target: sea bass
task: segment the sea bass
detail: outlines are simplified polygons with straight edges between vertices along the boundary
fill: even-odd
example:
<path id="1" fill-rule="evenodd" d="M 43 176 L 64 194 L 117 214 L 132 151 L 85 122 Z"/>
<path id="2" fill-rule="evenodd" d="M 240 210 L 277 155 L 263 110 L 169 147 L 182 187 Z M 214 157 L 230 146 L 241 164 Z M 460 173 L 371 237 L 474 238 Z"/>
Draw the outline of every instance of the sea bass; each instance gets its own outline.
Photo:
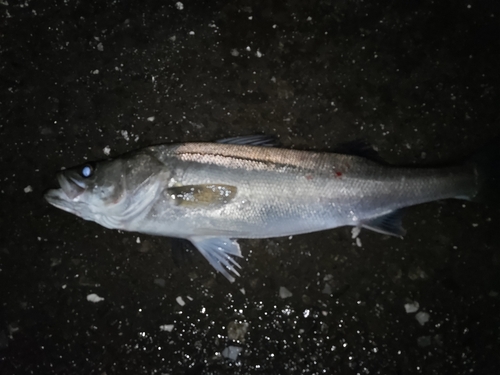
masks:
<path id="1" fill-rule="evenodd" d="M 44 197 L 53 206 L 108 228 L 186 239 L 194 245 L 216 270 L 232 282 L 238 273 L 235 257 L 242 257 L 236 238 L 265 238 L 294 235 L 345 226 L 354 226 L 401 237 L 404 233 L 401 223 L 401 208 L 447 198 L 478 200 L 485 190 L 499 188 L 498 172 L 481 158 L 459 165 L 442 168 L 406 168 L 392 167 L 358 156 L 340 154 L 303 151 L 269 147 L 269 137 L 252 136 L 227 139 L 216 143 L 190 143 L 152 146 L 129 153 L 115 159 L 86 164 L 60 172 L 57 176 L 60 188 L 49 190 Z"/>

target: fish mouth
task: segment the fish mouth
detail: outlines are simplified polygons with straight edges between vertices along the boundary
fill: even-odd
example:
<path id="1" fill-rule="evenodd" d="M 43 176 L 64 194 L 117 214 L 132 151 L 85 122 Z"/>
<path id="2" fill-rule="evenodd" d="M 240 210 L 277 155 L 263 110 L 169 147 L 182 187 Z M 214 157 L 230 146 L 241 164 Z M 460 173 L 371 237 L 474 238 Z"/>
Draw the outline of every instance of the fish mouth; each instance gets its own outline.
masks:
<path id="1" fill-rule="evenodd" d="M 63 208 L 67 206 L 67 203 L 73 202 L 77 202 L 82 193 L 85 191 L 85 187 L 78 181 L 70 177 L 66 177 L 63 173 L 59 173 L 56 177 L 61 188 L 48 190 L 44 196 L 47 201 L 51 204 L 59 208 Z"/>

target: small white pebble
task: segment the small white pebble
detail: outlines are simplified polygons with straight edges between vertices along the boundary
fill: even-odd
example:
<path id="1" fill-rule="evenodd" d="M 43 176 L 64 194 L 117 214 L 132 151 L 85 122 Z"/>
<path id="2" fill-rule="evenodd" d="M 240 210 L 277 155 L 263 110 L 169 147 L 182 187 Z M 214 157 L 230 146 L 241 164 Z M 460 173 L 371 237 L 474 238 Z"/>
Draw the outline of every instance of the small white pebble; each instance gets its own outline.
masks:
<path id="1" fill-rule="evenodd" d="M 225 348 L 224 348 L 222 352 L 222 356 L 225 358 L 229 359 L 231 361 L 236 361 L 238 357 L 238 356 L 243 350 L 243 348 L 235 346 L 229 346 Z"/>
<path id="2" fill-rule="evenodd" d="M 177 2 L 175 5 L 178 10 L 183 10 L 184 8 L 184 6 L 182 2 Z"/>
<path id="3" fill-rule="evenodd" d="M 358 237 L 361 231 L 361 228 L 359 227 L 353 227 L 351 230 L 352 239 L 354 239 Z"/>
<path id="4" fill-rule="evenodd" d="M 236 49 L 231 49 L 230 54 L 235 57 L 239 56 L 239 51 Z"/>
<path id="5" fill-rule="evenodd" d="M 423 325 L 429 321 L 430 317 L 430 316 L 428 313 L 424 312 L 418 312 L 415 316 L 415 317 L 419 323 L 419 324 L 423 326 Z"/>
<path id="6" fill-rule="evenodd" d="M 96 294 L 92 293 L 94 294 L 91 294 L 87 295 L 87 301 L 95 303 L 99 302 L 104 300 L 105 299 L 101 297 Z"/>
<path id="7" fill-rule="evenodd" d="M 360 238 L 358 236 L 356 239 L 356 244 L 358 247 L 362 247 L 362 243 Z"/>
<path id="8" fill-rule="evenodd" d="M 111 152 L 110 146 L 106 146 L 105 148 L 104 146 L 103 153 L 107 156 L 111 155 L 110 154 L 110 150 Z"/>
<path id="9" fill-rule="evenodd" d="M 25 193 L 29 193 L 33 192 L 33 187 L 32 189 L 31 185 L 29 185 L 25 187 L 24 190 Z"/>
<path id="10" fill-rule="evenodd" d="M 129 137 L 128 131 L 126 130 L 121 130 L 120 132 L 123 138 L 127 141 L 129 141 L 130 138 Z"/>
<path id="11" fill-rule="evenodd" d="M 172 332 L 172 331 L 174 327 L 174 325 L 172 324 L 167 324 L 165 325 L 161 325 L 160 328 L 161 331 Z"/>
<path id="12" fill-rule="evenodd" d="M 180 306 L 184 306 L 185 304 L 185 303 L 182 297 L 180 296 L 179 295 L 176 299 L 176 301 Z"/>
<path id="13" fill-rule="evenodd" d="M 257 52 L 254 54 L 259 58 L 263 56 L 263 55 L 258 49 Z"/>
<path id="14" fill-rule="evenodd" d="M 326 283 L 322 291 L 323 294 L 331 295 L 332 293 L 332 289 L 330 285 L 331 284 Z"/>
<path id="15" fill-rule="evenodd" d="M 244 296 L 245 294 L 246 293 L 244 288 L 241 288 L 240 291 Z"/>
<path id="16" fill-rule="evenodd" d="M 288 289 L 284 287 L 280 287 L 279 292 L 280 297 L 283 299 L 291 297 L 293 294 Z"/>
<path id="17" fill-rule="evenodd" d="M 406 313 L 412 313 L 417 312 L 419 308 L 419 304 L 417 301 L 413 301 L 413 302 L 405 304 L 404 306 Z"/>
<path id="18" fill-rule="evenodd" d="M 152 117 L 149 117 L 148 116 L 147 121 L 152 122 L 155 120 L 155 116 L 150 116 Z"/>
<path id="19" fill-rule="evenodd" d="M 103 44 L 101 43 L 100 42 L 97 46 L 97 50 L 101 52 L 104 50 Z"/>
<path id="20" fill-rule="evenodd" d="M 190 35 L 195 35 L 195 32 L 194 31 L 190 31 L 189 34 Z"/>
<path id="21" fill-rule="evenodd" d="M 141 242 L 140 237 L 137 237 L 136 242 L 136 243 L 140 244 Z"/>

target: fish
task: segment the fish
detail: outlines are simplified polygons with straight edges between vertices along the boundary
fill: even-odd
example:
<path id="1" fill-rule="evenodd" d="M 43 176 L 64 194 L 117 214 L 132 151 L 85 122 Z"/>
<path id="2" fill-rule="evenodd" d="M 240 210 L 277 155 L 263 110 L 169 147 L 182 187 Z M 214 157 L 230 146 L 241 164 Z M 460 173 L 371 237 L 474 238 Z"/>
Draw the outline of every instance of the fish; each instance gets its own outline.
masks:
<path id="1" fill-rule="evenodd" d="M 462 163 L 438 168 L 409 168 L 393 166 L 377 161 L 375 157 L 365 157 L 348 153 L 331 153 L 296 150 L 277 147 L 271 136 L 245 136 L 225 139 L 217 142 L 162 144 L 136 150 L 112 159 L 86 163 L 57 173 L 59 188 L 48 190 L 44 196 L 49 204 L 89 221 L 93 221 L 107 228 L 189 240 L 217 271 L 233 283 L 241 268 L 237 260 L 242 254 L 237 240 L 289 236 L 349 226 L 367 229 L 384 234 L 401 237 L 405 234 L 402 224 L 402 212 L 405 207 L 448 198 L 483 201 L 489 196 L 498 196 L 500 185 L 498 158 L 484 153 Z"/>

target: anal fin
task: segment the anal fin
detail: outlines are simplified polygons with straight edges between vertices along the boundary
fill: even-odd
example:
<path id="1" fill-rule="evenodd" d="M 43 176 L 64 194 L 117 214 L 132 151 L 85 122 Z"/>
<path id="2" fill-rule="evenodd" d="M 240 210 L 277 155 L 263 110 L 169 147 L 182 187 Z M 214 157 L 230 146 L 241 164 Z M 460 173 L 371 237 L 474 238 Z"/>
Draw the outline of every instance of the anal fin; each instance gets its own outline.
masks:
<path id="1" fill-rule="evenodd" d="M 361 222 L 361 226 L 376 232 L 388 235 L 390 235 L 402 238 L 407 231 L 402 227 L 402 222 L 403 210 L 399 209 L 380 216 L 365 220 Z"/>
<path id="2" fill-rule="evenodd" d="M 235 280 L 231 273 L 237 276 L 240 276 L 236 268 L 241 268 L 241 266 L 235 261 L 233 257 L 242 257 L 239 244 L 234 240 L 224 237 L 193 237 L 189 239 L 193 244 L 215 269 L 224 275 L 230 282 L 234 282 Z"/>

